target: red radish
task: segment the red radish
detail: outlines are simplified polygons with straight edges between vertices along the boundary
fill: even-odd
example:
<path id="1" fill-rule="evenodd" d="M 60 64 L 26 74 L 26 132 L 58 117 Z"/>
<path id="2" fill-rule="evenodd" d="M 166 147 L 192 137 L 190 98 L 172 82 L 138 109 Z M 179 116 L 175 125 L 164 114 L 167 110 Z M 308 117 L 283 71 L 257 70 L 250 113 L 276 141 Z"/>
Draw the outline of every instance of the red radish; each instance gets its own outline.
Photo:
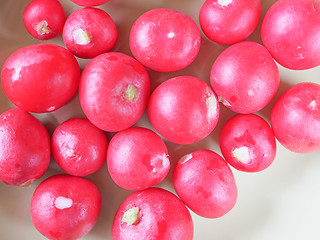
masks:
<path id="1" fill-rule="evenodd" d="M 42 235 L 51 240 L 64 240 L 78 239 L 87 234 L 93 227 L 96 223 L 100 213 L 101 205 L 101 197 L 98 188 L 90 181 L 85 178 L 67 175 L 55 175 L 44 180 L 36 189 L 31 200 L 31 206 L 30 208 L 32 221 L 35 227 Z"/>
<path id="2" fill-rule="evenodd" d="M 138 18 L 133 25 L 130 34 L 130 48 L 135 58 L 148 68 L 156 71 L 165 72 L 177 71 L 186 67 L 191 64 L 199 52 L 201 39 L 199 29 L 194 21 L 188 16 L 181 12 L 169 9 L 162 8 L 151 10 L 145 13 Z"/>
<path id="3" fill-rule="evenodd" d="M 81 118 L 73 118 L 64 122 L 56 128 L 52 136 L 51 142 L 53 155 L 55 160 L 62 170 L 69 174 L 77 176 L 85 176 L 93 173 L 99 169 L 106 160 L 107 147 L 108 145 L 106 136 L 103 131 L 94 126 L 89 120 Z"/>
<path id="4" fill-rule="evenodd" d="M 151 95 L 148 106 L 148 113 L 150 121 L 154 128 L 165 138 L 172 142 L 180 144 L 190 144 L 201 140 L 210 134 L 217 124 L 219 116 L 219 105 L 216 96 L 208 84 L 198 78 L 190 76 L 179 76 L 181 77 L 172 78 L 164 82 L 157 87 Z"/>
<path id="5" fill-rule="evenodd" d="M 206 36 L 211 40 L 218 43 L 223 44 L 233 44 L 241 41 L 246 39 L 256 28 L 259 22 L 261 11 L 261 5 L 260 0 L 207 0 L 203 5 L 200 11 L 199 18 L 200 24 L 203 31 Z"/>
<path id="6" fill-rule="evenodd" d="M 241 171 L 250 172 L 256 172 L 264 170 L 272 163 L 276 155 L 276 143 L 274 134 L 269 125 L 263 118 L 253 114 L 243 114 L 245 115 L 238 114 L 227 121 L 221 131 L 219 139 L 219 144 L 222 154 L 228 163 L 235 168 Z"/>
<path id="7" fill-rule="evenodd" d="M 320 85 L 315 83 L 306 82 L 297 84 L 290 88 L 281 95 L 272 108 L 271 117 L 271 125 L 276 137 L 284 147 L 294 152 L 304 153 L 320 151 Z"/>
<path id="8" fill-rule="evenodd" d="M 102 130 L 110 132 L 115 132 L 126 129 L 136 123 L 145 110 L 150 93 L 150 80 L 147 70 L 136 60 L 122 53 L 110 52 L 98 56 L 89 62 L 82 73 L 79 90 L 80 103 L 85 114 L 92 123 Z"/>
<path id="9" fill-rule="evenodd" d="M 320 46 L 319 42 L 320 34 L 320 0 L 279 0 L 269 8 L 262 22 L 261 29 L 261 35 L 263 43 L 277 62 L 286 68 L 298 70 L 309 69 L 320 65 Z"/>
<path id="10" fill-rule="evenodd" d="M 103 4 L 109 1 L 110 0 L 69 0 L 71 1 L 78 5 L 83 6 L 91 7 L 96 6 L 102 5 Z"/>
<path id="11" fill-rule="evenodd" d="M 104 11 L 100 9 L 88 7 L 79 9 L 71 14 L 67 19 L 63 31 L 63 40 L 67 48 L 76 56 L 82 58 L 87 58 L 87 59 L 95 57 L 100 54 L 107 52 L 112 49 L 116 42 L 117 38 L 117 31 L 116 26 L 111 17 Z"/>
<path id="12" fill-rule="evenodd" d="M 265 107 L 270 102 L 277 92 L 280 82 L 280 76 L 278 68 L 268 51 L 261 45 L 257 43 L 249 41 L 238 43 L 229 47 L 218 56 L 212 67 L 210 79 L 211 84 L 220 101 L 227 107 L 233 111 L 239 113 L 253 113 L 258 111 Z"/>
<path id="13" fill-rule="evenodd" d="M 23 13 L 23 22 L 28 32 L 34 37 L 41 40 L 46 40 L 51 39 L 56 37 L 62 33 L 63 28 L 66 18 L 64 10 L 62 6 L 59 1 L 55 0 L 33 0 L 28 4 Z"/>
<path id="14" fill-rule="evenodd" d="M 49 166 L 51 153 L 50 146 L 50 139 L 47 131 L 40 121 L 27 112 L 16 108 L 6 111 L 0 115 L 0 180 L 8 185 L 22 186 L 31 184 L 34 180 L 40 178 L 45 172 Z"/>
<path id="15" fill-rule="evenodd" d="M 107 155 L 107 164 L 110 175 L 114 182 L 121 187 L 128 190 L 142 190 L 154 186 L 163 180 L 167 175 L 170 169 L 170 161 L 168 155 L 168 151 L 166 146 L 162 139 L 155 133 L 149 129 L 138 127 L 133 127 L 119 132 L 111 139 Z"/>
<path id="16" fill-rule="evenodd" d="M 211 218 L 216 218 L 221 217 L 230 211 L 235 205 L 237 197 L 237 189 L 235 180 L 231 170 L 226 161 L 216 153 L 209 150 L 201 149 L 186 155 L 181 158 L 174 168 L 173 177 L 173 184 L 177 193 L 183 202 L 194 212 L 202 217 Z"/>
<path id="17" fill-rule="evenodd" d="M 188 210 L 180 199 L 170 192 L 166 190 L 158 188 L 150 188 L 148 189 L 132 193 L 126 198 L 119 208 L 114 218 L 112 229 L 112 234 L 113 240 L 132 240 L 143 239 L 172 240 L 193 240 L 193 224 L 191 216 Z"/>
<path id="18" fill-rule="evenodd" d="M 51 112 L 61 107 L 68 102 L 75 93 L 78 86 L 80 75 L 80 71 L 78 63 L 74 56 L 66 49 L 57 45 L 49 44 L 38 44 L 24 47 L 13 53 L 4 63 L 1 74 L 1 80 L 3 89 L 8 98 L 17 106 L 22 109 L 31 112 L 42 113 L 47 112 Z"/>

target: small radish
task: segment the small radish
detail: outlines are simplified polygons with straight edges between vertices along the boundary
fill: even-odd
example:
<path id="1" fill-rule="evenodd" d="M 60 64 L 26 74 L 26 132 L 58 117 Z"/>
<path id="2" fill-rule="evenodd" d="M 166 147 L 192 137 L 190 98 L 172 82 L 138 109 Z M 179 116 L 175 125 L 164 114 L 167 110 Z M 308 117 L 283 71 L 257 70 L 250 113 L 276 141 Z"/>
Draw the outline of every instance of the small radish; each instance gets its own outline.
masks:
<path id="1" fill-rule="evenodd" d="M 97 221 L 101 210 L 101 196 L 97 187 L 89 180 L 81 177 L 66 175 L 56 175 L 46 179 L 38 185 L 32 197 L 30 209 L 32 222 L 38 231 L 47 238 L 51 240 L 74 239 L 78 239 L 84 236 L 93 228 Z"/>
<path id="2" fill-rule="evenodd" d="M 134 192 L 126 198 L 119 208 L 113 220 L 112 233 L 113 240 L 135 240 L 139 239 L 176 240 L 193 240 L 193 222 L 189 211 L 181 200 L 169 191 L 158 188 L 150 188 L 145 190 Z"/>
<path id="3" fill-rule="evenodd" d="M 0 181 L 10 185 L 21 186 L 29 185 L 35 180 L 41 177 L 45 172 L 49 166 L 51 154 L 50 143 L 50 138 L 46 129 L 41 122 L 29 113 L 19 109 L 18 107 L 14 109 L 11 109 L 5 112 L 0 115 Z"/>

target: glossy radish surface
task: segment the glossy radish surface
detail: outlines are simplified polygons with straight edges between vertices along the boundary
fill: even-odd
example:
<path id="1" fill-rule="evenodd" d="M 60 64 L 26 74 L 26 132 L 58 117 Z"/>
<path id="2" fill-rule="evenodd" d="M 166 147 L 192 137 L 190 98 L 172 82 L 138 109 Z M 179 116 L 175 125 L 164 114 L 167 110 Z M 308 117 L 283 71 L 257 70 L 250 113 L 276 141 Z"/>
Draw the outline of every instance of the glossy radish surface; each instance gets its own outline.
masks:
<path id="1" fill-rule="evenodd" d="M 320 46 L 319 42 L 320 32 L 320 1 L 316 0 L 281 0 L 274 3 L 268 10 L 262 22 L 261 29 L 261 35 L 263 43 L 277 62 L 286 68 L 298 70 L 309 69 L 320 65 Z"/>
<path id="2" fill-rule="evenodd" d="M 23 22 L 28 32 L 34 37 L 41 40 L 46 40 L 51 39 L 56 37 L 62 33 L 64 24 L 66 20 L 64 9 L 58 0 L 33 0 L 28 4 L 23 13 Z"/>
<path id="3" fill-rule="evenodd" d="M 83 58 L 93 58 L 112 49 L 116 42 L 117 38 L 117 31 L 116 26 L 112 19 L 106 12 L 102 10 L 97 8 L 88 7 L 86 8 L 81 8 L 75 11 L 68 17 L 64 26 L 63 33 L 63 40 L 67 48 L 76 56 Z"/>
<path id="4" fill-rule="evenodd" d="M 208 150 L 201 149 L 183 156 L 175 166 L 173 174 L 173 185 L 178 195 L 190 210 L 203 217 L 210 218 L 216 218 L 221 217 L 230 211 L 236 203 L 237 195 L 237 186 L 232 171 L 225 160 L 215 152 Z"/>
<path id="5" fill-rule="evenodd" d="M 158 188 L 150 188 L 145 190 L 134 192 L 126 198 L 119 208 L 114 218 L 112 229 L 112 234 L 113 240 L 125 240 L 148 239 L 166 240 L 170 239 L 179 240 L 193 240 L 193 222 L 190 213 L 182 201 L 169 191 Z"/>
<path id="6" fill-rule="evenodd" d="M 26 111 L 40 113 L 51 112 L 61 107 L 67 103 L 75 93 L 78 87 L 80 75 L 80 71 L 78 63 L 74 56 L 66 49 L 57 45 L 49 44 L 38 44 L 31 45 L 21 48 L 8 57 L 3 66 L 1 74 L 1 81 L 3 89 L 7 97 L 18 107 Z"/>
<path id="7" fill-rule="evenodd" d="M 251 114 L 238 114 L 228 120 L 222 129 L 219 138 L 219 145 L 223 156 L 230 165 L 239 170 L 247 172 L 256 172 L 264 170 L 271 165 L 276 155 L 276 143 L 274 134 L 269 125 L 265 120 L 257 115 Z"/>
<path id="8" fill-rule="evenodd" d="M 142 190 L 154 186 L 163 180 L 168 174 L 170 167 L 170 162 L 166 145 L 158 135 L 149 129 L 138 127 L 133 127 L 119 132 L 112 137 L 108 150 L 107 159 L 107 164 L 109 173 L 114 182 L 124 189 L 131 190 Z"/>
<path id="9" fill-rule="evenodd" d="M 30 209 L 32 222 L 37 230 L 48 239 L 53 240 L 60 240 L 64 239 L 68 240 L 81 238 L 89 232 L 96 223 L 100 213 L 101 205 L 101 197 L 98 188 L 90 181 L 85 178 L 67 175 L 56 175 L 48 178 L 39 184 L 32 197 Z"/>
<path id="10" fill-rule="evenodd" d="M 54 132 L 51 140 L 52 152 L 55 160 L 62 170 L 71 175 L 80 176 L 85 176 L 93 173 L 101 167 L 106 160 L 107 146 L 108 146 L 107 139 L 103 131 L 94 126 L 89 120 L 82 118 L 73 118 L 64 122 L 57 127 Z"/>
<path id="11" fill-rule="evenodd" d="M 102 5 L 109 1 L 110 0 L 69 0 L 76 4 L 82 6 L 90 7 Z"/>
<path id="12" fill-rule="evenodd" d="M 193 19 L 181 12 L 170 9 L 161 8 L 151 10 L 143 14 L 136 20 L 131 29 L 129 42 L 131 51 L 135 58 L 148 68 L 161 72 L 167 72 L 176 71 L 184 68 L 191 64 L 199 52 L 201 39 L 199 29 Z"/>
<path id="13" fill-rule="evenodd" d="M 0 181 L 10 185 L 20 186 L 24 185 L 28 185 L 43 175 L 49 166 L 51 153 L 49 135 L 46 129 L 41 122 L 29 113 L 16 108 L 3 112 L 0 116 Z"/>
<path id="14" fill-rule="evenodd" d="M 272 99 L 275 95 L 279 87 L 280 81 L 280 76 L 278 68 L 267 49 L 255 42 L 245 41 L 233 45 L 229 47 L 220 54 L 214 63 L 211 70 L 210 80 L 212 88 L 218 96 L 219 100 L 227 107 L 233 111 L 239 113 L 253 113 L 258 111 L 265 107 Z"/>
<path id="15" fill-rule="evenodd" d="M 260 0 L 207 0 L 203 5 L 200 11 L 199 15 L 199 19 L 201 28 L 207 37 L 211 40 L 218 43 L 223 44 L 233 44 L 244 40 L 255 30 L 258 25 L 260 17 L 261 9 L 261 5 Z"/>
<path id="16" fill-rule="evenodd" d="M 216 97 L 214 93 L 207 83 L 195 77 L 189 76 L 179 76 L 165 81 L 156 88 L 151 95 L 148 105 L 148 115 L 151 123 L 156 130 L 165 138 L 172 142 L 180 144 L 190 144 L 201 140 L 209 135 L 213 130 L 218 122 L 219 114 L 219 105 Z"/>
<path id="17" fill-rule="evenodd" d="M 56 141 L 61 143 L 56 153 L 52 137 L 51 148 L 52 152 L 50 164 L 44 175 L 34 181 L 34 177 L 18 186 L 32 185 L 28 187 L 14 187 L 0 181 L 0 240 L 42 240 L 47 239 L 33 226 L 30 214 L 30 203 L 33 191 L 46 178 L 56 174 L 65 173 L 92 180 L 101 192 L 101 215 L 92 230 L 85 236 L 64 236 L 60 230 L 52 231 L 53 235 L 61 240 L 73 239 L 90 240 L 110 240 L 116 238 L 112 233 L 113 220 L 120 205 L 129 194 L 139 190 L 138 195 L 150 186 L 164 188 L 179 197 L 174 190 L 173 177 L 174 168 L 180 158 L 187 154 L 184 165 L 197 150 L 214 151 L 224 158 L 234 174 L 238 192 L 235 205 L 221 204 L 213 208 L 206 194 L 213 185 L 222 181 L 223 177 L 208 181 L 207 185 L 201 189 L 199 180 L 217 171 L 204 169 L 197 179 L 181 188 L 193 200 L 194 213 L 189 208 L 194 224 L 193 240 L 213 240 L 312 239 L 319 235 L 316 225 L 319 218 L 318 207 L 320 200 L 320 193 L 316 186 L 320 182 L 319 165 L 319 150 L 316 125 L 308 113 L 281 110 L 297 124 L 299 120 L 297 116 L 302 113 L 304 121 L 301 126 L 290 127 L 290 123 L 284 122 L 280 132 L 296 142 L 293 151 L 304 149 L 307 154 L 295 153 L 284 148 L 277 139 L 277 156 L 272 163 L 273 144 L 268 145 L 270 126 L 263 127 L 261 121 L 256 118 L 245 123 L 239 120 L 232 123 L 226 122 L 238 113 L 226 107 L 239 93 L 245 93 L 240 106 L 248 107 L 263 103 L 261 109 L 252 113 L 243 112 L 242 115 L 250 116 L 255 113 L 269 123 L 272 107 L 283 92 L 299 82 L 311 82 L 319 84 L 320 66 L 305 70 L 292 70 L 281 66 L 273 59 L 280 72 L 281 81 L 278 91 L 265 107 L 266 97 L 275 90 L 264 85 L 264 80 L 274 72 L 271 67 L 262 72 L 258 63 L 267 68 L 269 61 L 263 61 L 264 53 L 253 54 L 248 46 L 241 45 L 248 58 L 246 66 L 236 61 L 217 68 L 225 70 L 225 81 L 231 84 L 220 88 L 226 92 L 226 99 L 216 93 L 210 84 L 210 70 L 221 52 L 245 41 L 253 41 L 266 49 L 270 60 L 273 56 L 262 40 L 261 31 L 262 20 L 271 6 L 285 0 L 204 0 L 200 1 L 182 0 L 167 1 L 133 0 L 42 0 L 42 2 L 60 2 L 67 17 L 78 16 L 70 25 L 83 26 L 68 34 L 77 40 L 76 49 L 89 48 L 77 56 L 61 35 L 49 40 L 34 39 L 22 24 L 24 7 L 37 0 L 0 0 L 0 67 L 4 66 L 6 59 L 19 48 L 37 43 L 50 43 L 60 46 L 75 56 L 86 83 L 60 108 L 49 105 L 44 112 L 30 113 L 41 121 L 51 137 L 62 127 L 62 139 Z M 25 67 L 12 69 L 14 84 L 20 75 L 30 73 L 30 80 L 21 91 L 15 86 L 11 92 L 12 96 L 20 96 L 31 102 L 44 105 L 48 97 L 55 92 L 61 94 L 69 87 L 65 77 L 71 68 L 65 59 L 50 61 L 51 55 L 39 48 L 33 56 L 45 55 L 48 65 L 37 61 L 30 65 L 29 54 L 21 55 L 19 66 L 26 65 L 35 67 L 31 72 Z M 175 206 L 167 219 L 159 209 L 159 202 L 151 198 L 149 208 L 154 210 L 160 218 L 150 217 L 139 230 L 139 234 L 130 232 L 122 238 L 175 240 L 181 232 L 191 230 L 189 225 L 172 218 L 179 214 Z M 303 31 L 305 36 L 301 40 L 311 39 L 313 50 L 312 57 L 317 58 L 316 46 L 319 41 L 317 32 L 307 30 L 318 21 L 309 21 L 320 0 L 293 0 L 297 3 L 314 3 L 310 11 L 291 6 L 283 8 L 283 28 L 284 32 L 291 23 L 296 30 L 284 36 L 289 42 L 277 47 L 289 50 L 291 45 L 291 35 Z M 124 136 L 112 157 L 100 153 L 97 146 L 100 142 L 90 130 L 97 129 L 110 141 L 129 129 L 138 127 L 149 129 L 162 140 L 162 144 L 151 137 L 142 141 L 134 130 L 134 136 Z M 79 16 L 86 9 L 108 13 L 116 25 L 118 36 L 116 44 L 109 50 L 96 51 L 93 47 L 108 46 L 92 40 L 102 40 L 106 27 L 93 12 Z M 173 61 L 155 57 L 153 69 L 134 56 L 130 44 L 130 30 L 137 21 L 142 29 L 136 37 L 150 47 L 145 60 L 151 60 L 155 51 L 160 52 L 158 56 L 173 57 Z M 148 106 L 149 99 L 167 80 L 190 75 L 191 79 L 175 86 L 180 92 L 187 87 L 186 100 L 170 88 L 163 90 L 163 95 L 170 95 L 158 101 L 152 124 Z M 119 212 L 122 230 L 133 231 L 146 216 L 140 207 L 131 206 Z M 138 22 L 139 17 L 159 8 L 189 16 L 188 20 L 170 20 L 174 14 L 159 16 L 170 27 L 161 36 L 160 21 Z M 64 210 L 76 205 L 71 196 L 61 195 L 49 207 Z M 14 107 L 14 103 L 5 94 L 4 87 L 0 87 L 0 114 Z M 57 14 L 55 7 L 50 7 L 45 17 L 49 23 L 43 22 L 38 26 L 39 32 L 50 32 L 49 20 Z M 201 43 L 194 41 L 185 34 L 191 20 L 196 26 L 196 32 L 200 33 Z M 135 82 L 137 78 L 144 78 L 142 72 L 148 73 L 150 91 L 145 98 L 139 98 L 139 94 L 144 92 L 144 80 Z M 209 96 L 190 82 L 198 82 L 195 77 L 207 84 L 216 97 Z M 64 129 L 64 123 L 75 117 L 86 118 L 86 124 L 76 124 Z M 149 159 L 155 149 L 160 148 L 164 141 L 168 154 Z M 21 160 L 23 169 L 35 159 L 27 160 L 28 147 L 23 147 Z M 164 132 L 179 135 L 180 142 L 164 137 L 156 127 L 164 128 Z M 289 13 L 295 14 L 301 10 L 301 25 L 290 19 L 286 22 Z M 202 120 L 213 114 L 219 119 L 214 127 Z M 200 48 L 195 58 L 183 51 L 187 45 L 194 50 Z M 306 57 L 304 45 L 297 45 L 298 58 Z M 16 167 L 12 164 L 7 170 L 6 178 L 13 177 Z M 304 128 L 308 129 L 308 146 L 302 143 Z M 39 87 L 46 86 L 38 92 L 43 93 L 39 98 L 32 90 Z M 310 98 L 309 107 L 317 109 L 317 102 Z M 27 142 L 30 146 L 38 143 L 32 135 Z M 61 101 L 64 95 L 56 95 L 50 98 L 57 102 Z M 250 85 L 255 83 L 261 94 L 255 94 Z M 232 149 L 230 154 L 233 159 L 224 154 L 223 147 Z M 195 164 L 187 172 L 198 170 L 202 164 Z M 113 163 L 113 176 L 107 164 L 111 158 Z M 179 34 L 182 38 L 170 47 L 164 44 L 176 41 Z M 126 54 L 130 61 L 119 60 L 121 54 Z M 0 139 L 4 133 L 4 143 L 9 139 L 0 128 Z M 272 23 L 269 30 L 274 31 L 279 27 Z M 219 114 L 214 114 L 215 105 L 220 106 Z M 226 130 L 224 144 L 219 138 Z M 66 189 L 70 182 L 67 178 L 62 189 Z M 61 81 L 62 85 L 57 92 L 54 87 Z M 59 220 L 61 230 L 68 225 Z M 280 113 L 278 123 L 287 117 Z M 173 225 L 177 228 L 163 237 Z M 93 29 L 99 33 L 94 36 L 88 31 Z M 39 74 L 45 66 L 51 66 L 46 68 L 40 79 Z M 40 8 L 32 16 L 44 13 Z M 51 77 L 51 69 L 60 73 Z M 311 96 L 311 90 L 300 96 Z M 198 183 L 196 189 L 191 188 L 192 183 Z M 254 159 L 250 158 L 253 152 L 258 156 Z M 184 180 L 192 175 L 182 174 Z M 291 132 L 301 134 L 294 138 Z M 294 105 L 285 103 L 286 109 Z M 4 148 L 0 141 L 0 154 Z M 258 8 L 261 4 L 260 22 Z M 223 192 L 216 194 L 223 199 Z M 67 220 L 75 219 L 68 214 Z M 43 221 L 39 221 L 45 226 L 50 225 Z M 170 160 L 171 167 L 164 164 Z M 103 161 L 103 166 L 95 172 Z M 208 215 L 214 210 L 216 215 Z M 189 239 L 184 234 L 181 239 Z M 8 154 L 15 153 L 11 148 Z M 66 68 L 60 71 L 60 65 Z M 210 29 L 215 34 L 209 35 Z M 290 62 L 296 57 L 289 57 Z M 135 59 L 137 64 L 130 64 Z"/>
<path id="18" fill-rule="evenodd" d="M 299 83 L 290 88 L 280 96 L 272 108 L 271 117 L 271 125 L 276 137 L 283 146 L 292 151 L 302 153 L 320 151 L 320 84 L 306 82 L 304 83 Z"/>
<path id="19" fill-rule="evenodd" d="M 99 128 L 105 131 L 114 132 L 126 129 L 136 123 L 142 115 L 146 108 L 150 93 L 150 80 L 147 70 L 137 61 L 131 57 L 122 53 L 112 52 L 102 54 L 91 60 L 82 72 L 79 89 L 80 104 L 85 114 L 90 121 Z"/>

